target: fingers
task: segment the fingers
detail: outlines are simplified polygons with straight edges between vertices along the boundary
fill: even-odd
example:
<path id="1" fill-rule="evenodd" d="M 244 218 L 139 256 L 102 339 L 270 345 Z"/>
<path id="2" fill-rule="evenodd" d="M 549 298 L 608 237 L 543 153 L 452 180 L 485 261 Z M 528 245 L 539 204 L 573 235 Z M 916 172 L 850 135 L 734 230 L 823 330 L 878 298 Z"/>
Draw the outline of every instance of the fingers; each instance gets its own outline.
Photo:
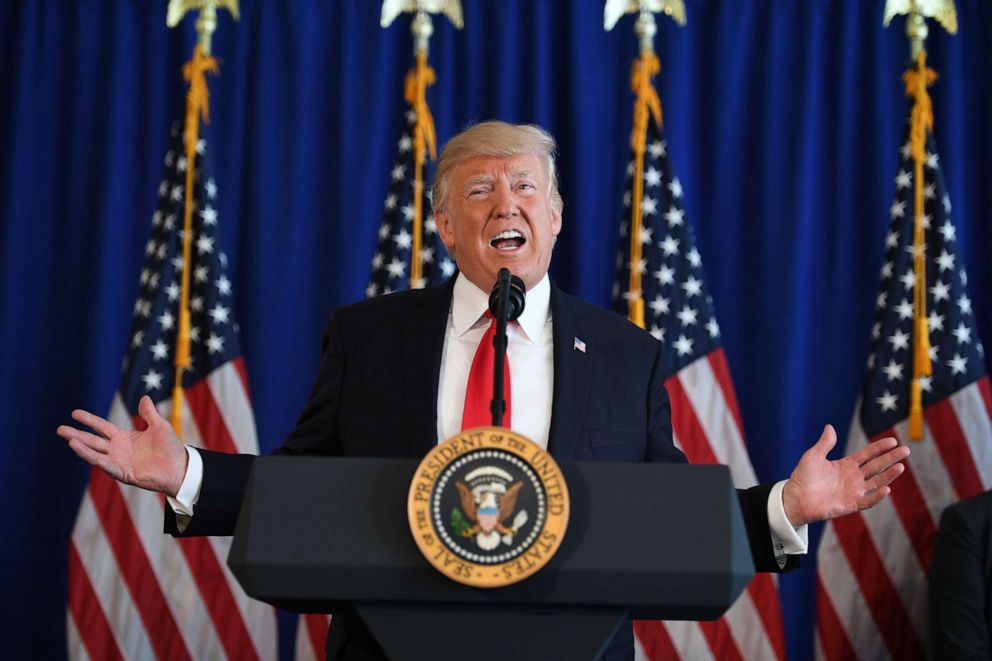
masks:
<path id="1" fill-rule="evenodd" d="M 109 441 L 103 437 L 81 430 L 76 429 L 70 426 L 62 425 L 57 430 L 57 434 L 68 442 L 70 446 L 75 450 L 73 443 L 83 447 L 87 448 L 91 451 L 104 454 L 108 451 Z"/>
<path id="2" fill-rule="evenodd" d="M 866 480 L 870 479 L 881 473 L 893 465 L 898 465 L 910 455 L 910 448 L 907 446 L 898 446 L 860 465 Z"/>
<path id="3" fill-rule="evenodd" d="M 152 400 L 147 394 L 139 400 L 138 408 L 138 412 L 141 418 L 147 423 L 149 427 L 153 426 L 165 421 L 159 413 Z"/>
<path id="4" fill-rule="evenodd" d="M 101 459 L 103 455 L 99 452 L 95 451 L 78 439 L 74 438 L 68 441 L 68 445 L 73 452 L 92 466 L 99 466 Z"/>
<path id="5" fill-rule="evenodd" d="M 905 465 L 901 463 L 896 463 L 877 475 L 870 479 L 866 479 L 865 484 L 870 493 L 876 490 L 887 489 L 889 484 L 905 471 Z"/>
<path id="6" fill-rule="evenodd" d="M 837 435 L 832 425 L 827 424 L 824 428 L 818 440 L 811 449 L 816 451 L 816 453 L 824 457 L 831 451 L 836 444 L 837 440 Z"/>
<path id="7" fill-rule="evenodd" d="M 77 439 L 74 438 L 68 441 L 68 445 L 73 451 L 78 456 L 91 465 L 97 466 L 101 455 L 90 448 Z"/>
<path id="8" fill-rule="evenodd" d="M 102 470 L 115 480 L 123 481 L 123 472 L 121 468 L 104 455 L 96 452 L 75 438 L 69 441 L 68 445 L 78 456 L 91 465 Z"/>
<path id="9" fill-rule="evenodd" d="M 870 491 L 858 500 L 858 506 L 859 510 L 864 510 L 873 507 L 890 494 L 892 488 L 885 486 L 874 491 Z"/>
<path id="10" fill-rule="evenodd" d="M 871 443 L 870 443 L 856 452 L 851 454 L 849 458 L 855 461 L 860 465 L 864 465 L 873 459 L 895 448 L 899 445 L 898 440 L 892 437 L 887 437 Z"/>
<path id="11" fill-rule="evenodd" d="M 78 422 L 91 428 L 104 437 L 108 438 L 122 431 L 120 428 L 101 417 L 84 410 L 77 409 L 72 412 L 72 418 Z"/>

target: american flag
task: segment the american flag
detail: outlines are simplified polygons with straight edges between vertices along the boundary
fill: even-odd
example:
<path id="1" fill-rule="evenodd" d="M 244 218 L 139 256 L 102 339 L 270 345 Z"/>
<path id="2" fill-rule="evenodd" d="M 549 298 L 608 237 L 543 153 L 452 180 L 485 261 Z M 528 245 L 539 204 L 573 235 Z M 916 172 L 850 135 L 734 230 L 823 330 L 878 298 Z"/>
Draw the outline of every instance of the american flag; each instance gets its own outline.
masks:
<path id="1" fill-rule="evenodd" d="M 928 648 L 927 577 L 940 514 L 947 505 L 992 487 L 992 398 L 967 287 L 967 277 L 959 255 L 950 204 L 934 142 L 928 136 L 923 179 L 927 306 L 933 375 L 923 379 L 924 439 L 911 445 L 906 472 L 892 486 L 892 495 L 872 509 L 835 520 L 827 525 L 818 550 L 816 650 L 817 658 L 841 659 L 923 658 Z M 908 439 L 909 385 L 913 373 L 914 227 L 914 162 L 907 137 L 896 179 L 879 294 L 867 372 L 845 451 L 849 455 L 881 436 Z"/>
<path id="2" fill-rule="evenodd" d="M 68 651 L 71 658 L 114 659 L 275 659 L 277 636 L 274 609 L 247 597 L 225 565 L 231 538 L 193 538 L 176 540 L 163 534 L 163 496 L 119 484 L 97 469 L 93 471 L 82 501 L 69 544 Z M 217 186 L 207 167 L 207 141 L 199 140 L 196 146 L 190 304 L 191 309 L 192 363 L 184 378 L 182 439 L 187 444 L 225 452 L 258 453 L 258 447 L 247 379 L 234 317 L 232 285 L 218 237 Z M 123 429 L 143 424 L 137 413 L 138 399 L 149 394 L 164 417 L 170 417 L 181 281 L 184 198 L 187 165 L 179 124 L 172 128 L 171 148 L 165 158 L 166 174 L 159 187 L 150 240 L 147 245 L 121 379 L 108 418 Z"/>
<path id="3" fill-rule="evenodd" d="M 663 344 L 667 379 L 665 385 L 671 399 L 675 441 L 692 463 L 721 463 L 729 466 L 736 486 L 743 489 L 758 483 L 746 449 L 740 415 L 710 295 L 705 284 L 702 262 L 683 204 L 682 187 L 671 166 L 666 141 L 653 118 L 649 120 L 644 164 L 642 210 L 642 258 L 638 264 L 630 264 L 629 222 L 634 164 L 628 165 L 624 203 L 626 220 L 620 225 L 621 247 L 617 267 L 619 274 L 614 290 L 615 309 L 626 316 L 629 296 L 627 290 L 631 266 L 641 270 L 646 329 Z M 777 585 L 772 575 L 758 573 L 729 611 L 719 621 L 707 622 L 635 621 L 637 656 L 641 659 L 785 659 L 785 644 Z"/>
<path id="4" fill-rule="evenodd" d="M 411 109 L 405 113 L 405 128 L 397 146 L 397 158 L 390 172 L 390 190 L 384 202 L 383 218 L 379 228 L 377 248 L 372 260 L 370 280 L 365 293 L 368 298 L 394 291 L 410 288 L 410 262 L 412 253 L 414 206 L 414 151 L 413 130 L 417 117 L 415 111 Z M 426 184 L 422 193 L 422 207 L 424 216 L 421 255 L 423 267 L 422 282 L 416 284 L 421 287 L 439 284 L 451 276 L 455 270 L 455 264 L 448 256 L 437 232 L 430 204 L 430 191 Z M 428 180 L 425 167 L 424 181 Z"/>

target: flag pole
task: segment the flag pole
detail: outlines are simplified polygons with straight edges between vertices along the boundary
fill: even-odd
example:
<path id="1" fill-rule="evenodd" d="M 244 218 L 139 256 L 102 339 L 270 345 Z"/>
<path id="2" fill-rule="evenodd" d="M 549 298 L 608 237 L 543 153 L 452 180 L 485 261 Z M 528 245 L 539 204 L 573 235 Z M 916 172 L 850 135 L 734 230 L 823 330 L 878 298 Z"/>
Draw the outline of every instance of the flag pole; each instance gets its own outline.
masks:
<path id="1" fill-rule="evenodd" d="M 914 163 L 914 230 L 913 253 L 914 285 L 913 362 L 912 379 L 910 385 L 910 406 L 908 424 L 909 440 L 920 441 L 923 437 L 922 379 L 933 375 L 926 301 L 926 283 L 925 192 L 924 169 L 927 160 L 926 145 L 928 136 L 932 134 L 934 121 L 931 99 L 927 90 L 938 78 L 937 73 L 926 65 L 925 41 L 928 35 L 928 29 L 922 8 L 913 0 L 909 8 L 906 30 L 909 39 L 912 63 L 902 77 L 907 96 L 913 99 L 910 121 L 910 150 Z M 931 14 L 951 33 L 955 33 L 957 28 L 956 12 L 952 0 Z M 898 13 L 896 5 L 890 0 L 886 5 L 884 22 L 887 26 L 892 17 Z"/>
<path id="2" fill-rule="evenodd" d="M 191 337 L 191 322 L 190 299 L 192 250 L 195 162 L 199 140 L 200 119 L 209 124 L 209 91 L 205 73 L 219 74 L 219 66 L 217 60 L 211 56 L 212 35 L 216 28 L 216 9 L 218 5 L 226 6 L 236 20 L 238 16 L 237 0 L 171 0 L 168 10 L 167 24 L 172 27 L 178 24 L 186 12 L 199 7 L 200 11 L 196 26 L 198 37 L 191 60 L 184 65 L 182 71 L 184 79 L 189 83 L 183 139 L 186 167 L 181 284 L 178 318 L 177 343 L 175 357 L 175 377 L 173 389 L 171 423 L 177 436 L 182 437 L 183 373 L 190 367 Z"/>
<path id="3" fill-rule="evenodd" d="M 644 305 L 641 265 L 642 260 L 644 165 L 649 119 L 653 117 L 658 128 L 662 129 L 662 109 L 658 94 L 652 83 L 652 78 L 661 71 L 660 62 L 653 48 L 653 40 L 657 30 L 654 11 L 669 16 L 681 26 L 686 24 L 684 0 L 606 0 L 604 11 L 604 28 L 610 31 L 624 14 L 637 12 L 639 16 L 635 24 L 635 32 L 639 37 L 640 55 L 633 62 L 631 76 L 631 89 L 635 96 L 633 125 L 630 142 L 634 156 L 631 198 L 629 283 L 627 294 L 629 319 L 641 328 L 645 327 Z"/>
<path id="4" fill-rule="evenodd" d="M 436 160 L 436 138 L 433 118 L 426 100 L 426 88 L 436 82 L 436 74 L 427 62 L 429 39 L 433 31 L 432 19 L 428 13 L 419 8 L 411 26 L 415 44 L 415 66 L 407 75 L 405 83 L 405 99 L 411 106 L 416 116 L 413 132 L 415 173 L 414 174 L 414 209 L 411 257 L 410 289 L 424 287 L 422 251 L 423 233 L 423 216 L 424 166 L 428 149 L 432 161 Z"/>
<path id="5" fill-rule="evenodd" d="M 914 163 L 914 241 L 913 245 L 914 269 L 914 343 L 909 422 L 909 439 L 921 440 L 923 436 L 922 378 L 932 375 L 932 364 L 930 354 L 929 327 L 926 306 L 926 277 L 924 211 L 924 166 L 926 159 L 926 140 L 933 127 L 933 118 L 931 102 L 927 89 L 937 78 L 936 72 L 926 67 L 926 51 L 919 47 L 914 64 L 903 76 L 907 95 L 914 99 L 910 130 L 910 148 Z"/>
<path id="6" fill-rule="evenodd" d="M 656 32 L 654 15 L 649 11 L 642 9 L 635 25 L 640 44 L 640 53 L 633 63 L 631 75 L 631 89 L 635 95 L 633 125 L 630 142 L 634 155 L 634 170 L 632 184 L 630 238 L 630 257 L 628 299 L 628 315 L 630 320 L 641 328 L 645 327 L 641 264 L 642 258 L 643 201 L 644 162 L 649 116 L 653 116 L 658 127 L 662 128 L 662 113 L 660 100 L 651 80 L 660 70 L 660 62 L 653 49 L 653 38 Z"/>
<path id="7" fill-rule="evenodd" d="M 404 87 L 404 97 L 416 116 L 413 132 L 414 164 L 414 215 L 412 221 L 412 244 L 410 262 L 410 289 L 424 287 L 422 247 L 423 243 L 423 217 L 424 167 L 428 151 L 432 161 L 436 159 L 436 138 L 434 122 L 426 98 L 426 88 L 436 83 L 436 73 L 428 63 L 429 39 L 433 32 L 431 13 L 445 13 L 457 30 L 463 26 L 461 0 L 448 0 L 443 3 L 432 2 L 428 0 L 416 0 L 415 4 L 402 0 L 383 0 L 380 25 L 387 28 L 400 13 L 415 12 L 411 26 L 414 42 L 415 65 L 406 75 Z"/>

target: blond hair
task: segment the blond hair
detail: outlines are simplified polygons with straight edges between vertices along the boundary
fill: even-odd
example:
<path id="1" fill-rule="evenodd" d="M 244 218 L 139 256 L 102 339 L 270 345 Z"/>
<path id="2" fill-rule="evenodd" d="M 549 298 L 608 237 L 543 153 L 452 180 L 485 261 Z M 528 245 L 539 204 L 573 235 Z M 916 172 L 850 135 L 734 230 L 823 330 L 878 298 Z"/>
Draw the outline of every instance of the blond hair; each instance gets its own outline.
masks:
<path id="1" fill-rule="evenodd" d="M 432 203 L 435 211 L 443 211 L 447 205 L 448 185 L 452 170 L 463 161 L 480 156 L 510 157 L 532 154 L 543 160 L 547 166 L 550 200 L 559 213 L 563 207 L 563 201 L 558 189 L 558 181 L 555 160 L 555 141 L 552 135 L 536 125 L 525 124 L 515 125 L 500 121 L 486 121 L 471 126 L 449 140 L 444 147 L 438 162 L 432 192 Z"/>

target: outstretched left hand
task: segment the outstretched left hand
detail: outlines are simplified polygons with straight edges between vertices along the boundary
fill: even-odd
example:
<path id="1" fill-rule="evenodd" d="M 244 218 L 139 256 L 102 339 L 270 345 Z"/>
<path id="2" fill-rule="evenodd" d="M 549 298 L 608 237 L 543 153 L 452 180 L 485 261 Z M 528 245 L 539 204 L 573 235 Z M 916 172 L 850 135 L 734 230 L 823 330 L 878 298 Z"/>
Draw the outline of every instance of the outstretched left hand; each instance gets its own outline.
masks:
<path id="1" fill-rule="evenodd" d="M 887 437 L 869 444 L 854 454 L 833 461 L 827 460 L 827 455 L 837 442 L 836 432 L 831 425 L 827 425 L 818 441 L 804 453 L 785 485 L 782 494 L 784 508 L 789 521 L 796 526 L 834 518 L 872 507 L 888 495 L 891 490 L 888 485 L 904 471 L 905 467 L 901 462 L 911 453 L 909 447 L 899 444 L 896 438 Z"/>

